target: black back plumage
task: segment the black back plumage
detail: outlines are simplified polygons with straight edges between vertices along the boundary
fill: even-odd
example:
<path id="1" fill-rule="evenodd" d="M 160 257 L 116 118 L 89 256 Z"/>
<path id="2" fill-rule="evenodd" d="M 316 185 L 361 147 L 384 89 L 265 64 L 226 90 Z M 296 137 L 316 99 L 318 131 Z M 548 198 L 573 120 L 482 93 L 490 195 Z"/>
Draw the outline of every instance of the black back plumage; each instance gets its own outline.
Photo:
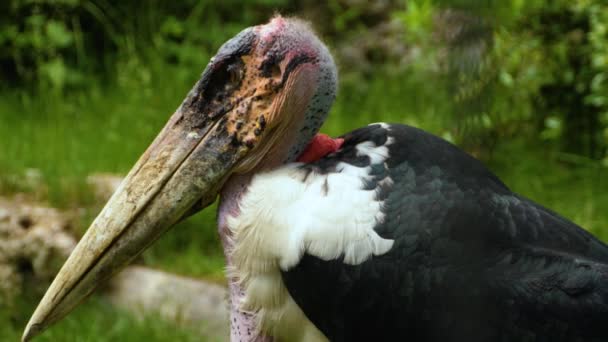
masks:
<path id="1" fill-rule="evenodd" d="M 376 341 L 392 339 L 416 341 L 607 341 L 608 333 L 603 324 L 608 317 L 608 247 L 581 228 L 553 212 L 511 191 L 478 161 L 444 140 L 412 127 L 400 125 L 372 125 L 347 134 L 341 150 L 302 168 L 319 173 L 340 172 L 339 163 L 348 163 L 362 167 L 369 166 L 370 174 L 364 184 L 365 188 L 376 192 L 376 199 L 383 202 L 384 220 L 374 228 L 381 237 L 395 240 L 391 251 L 356 265 L 348 265 L 339 260 L 324 261 L 306 254 L 297 266 L 283 273 L 283 279 L 291 295 L 312 322 L 332 341 Z M 387 145 L 390 156 L 382 163 L 372 165 L 369 157 L 357 153 L 357 144 L 371 140 L 376 146 Z"/>

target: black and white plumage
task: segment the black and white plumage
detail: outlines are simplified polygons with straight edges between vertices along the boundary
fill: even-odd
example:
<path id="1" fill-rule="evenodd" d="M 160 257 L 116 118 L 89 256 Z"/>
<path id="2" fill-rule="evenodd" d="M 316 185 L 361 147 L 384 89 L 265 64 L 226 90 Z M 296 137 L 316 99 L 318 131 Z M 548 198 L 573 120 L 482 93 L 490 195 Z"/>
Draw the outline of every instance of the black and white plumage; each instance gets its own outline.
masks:
<path id="1" fill-rule="evenodd" d="M 303 159 L 301 152 L 315 143 L 314 136 L 326 116 L 336 91 L 336 68 L 327 49 L 302 21 L 277 17 L 267 24 L 246 29 L 219 49 L 198 82 L 89 229 L 48 290 L 27 327 L 24 341 L 32 337 L 66 314 L 101 282 L 135 257 L 176 222 L 210 204 L 219 195 L 218 227 L 226 256 L 230 293 L 231 341 L 385 341 L 606 341 L 608 334 L 602 324 L 608 316 L 608 247 L 575 224 L 513 192 L 476 160 L 444 140 L 415 128 L 394 124 L 373 124 L 346 134 L 324 154 Z"/>
<path id="2" fill-rule="evenodd" d="M 339 172 L 337 164 L 347 162 L 369 167 L 374 178 L 363 185 L 376 193 L 383 219 L 373 229 L 383 238 L 395 241 L 393 247 L 384 254 L 376 255 L 357 265 L 348 265 L 340 259 L 326 260 L 306 254 L 297 266 L 281 273 L 285 285 L 294 299 L 315 325 L 332 341 L 400 340 L 427 341 L 600 341 L 608 336 L 604 326 L 608 313 L 608 247 L 587 232 L 555 213 L 511 191 L 478 161 L 441 139 L 412 127 L 397 125 L 374 125 L 346 134 L 342 150 L 306 168 L 325 173 Z M 364 155 L 353 153 L 357 145 L 369 141 L 382 145 L 391 136 L 395 141 L 388 146 L 388 155 L 383 164 L 374 164 Z M 392 181 L 381 184 L 388 176 Z"/>

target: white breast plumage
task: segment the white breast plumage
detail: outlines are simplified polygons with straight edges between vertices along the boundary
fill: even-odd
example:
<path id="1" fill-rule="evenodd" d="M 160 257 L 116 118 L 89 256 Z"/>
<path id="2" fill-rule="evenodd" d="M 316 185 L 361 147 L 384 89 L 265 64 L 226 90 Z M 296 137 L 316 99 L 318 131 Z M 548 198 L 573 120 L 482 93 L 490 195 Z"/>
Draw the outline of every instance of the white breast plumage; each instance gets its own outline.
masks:
<path id="1" fill-rule="evenodd" d="M 357 167 L 347 163 L 339 163 L 336 168 L 337 172 L 321 174 L 295 163 L 255 176 L 239 203 L 239 216 L 229 217 L 227 222 L 234 240 L 233 269 L 229 270 L 231 276 L 238 280 L 245 294 L 241 310 L 257 313 L 260 329 L 279 339 L 318 341 L 326 338 L 310 323 L 289 295 L 281 279 L 281 270 L 285 271 L 297 265 L 304 252 L 327 261 L 343 257 L 343 262 L 350 264 L 360 264 L 374 255 L 380 255 L 389 251 L 393 244 L 393 240 L 383 239 L 374 231 L 374 227 L 384 219 L 381 209 L 383 202 L 376 200 L 375 190 L 363 190 L 363 184 L 370 172 L 370 167 Z M 372 164 L 384 163 L 389 154 L 386 146 L 376 147 L 366 142 L 357 146 L 358 154 L 368 155 Z M 391 182 L 389 177 L 384 182 Z"/>

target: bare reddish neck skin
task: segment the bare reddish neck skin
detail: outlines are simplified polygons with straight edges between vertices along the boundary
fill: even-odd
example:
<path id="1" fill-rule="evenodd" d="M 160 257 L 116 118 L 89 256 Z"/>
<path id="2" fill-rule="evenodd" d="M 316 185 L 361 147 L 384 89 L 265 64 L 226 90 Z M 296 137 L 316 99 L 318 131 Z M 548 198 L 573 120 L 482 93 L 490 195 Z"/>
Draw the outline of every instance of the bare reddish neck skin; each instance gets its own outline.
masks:
<path id="1" fill-rule="evenodd" d="M 344 138 L 338 138 L 334 139 L 325 134 L 321 134 L 319 133 L 314 136 L 305 149 L 303 153 L 299 156 L 297 160 L 298 162 L 309 163 L 316 161 L 322 158 L 331 153 L 335 152 L 340 149 L 344 142 Z"/>

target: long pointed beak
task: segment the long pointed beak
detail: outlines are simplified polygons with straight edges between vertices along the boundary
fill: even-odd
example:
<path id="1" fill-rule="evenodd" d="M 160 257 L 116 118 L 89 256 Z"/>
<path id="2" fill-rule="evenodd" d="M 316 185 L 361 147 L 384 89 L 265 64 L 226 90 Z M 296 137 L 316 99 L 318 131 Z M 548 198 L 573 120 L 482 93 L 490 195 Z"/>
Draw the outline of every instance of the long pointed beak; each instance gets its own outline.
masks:
<path id="1" fill-rule="evenodd" d="M 136 164 L 85 234 L 54 280 L 36 309 L 25 330 L 22 340 L 27 341 L 67 314 L 89 295 L 95 288 L 130 262 L 163 233 L 195 208 L 201 209 L 213 202 L 221 185 L 231 170 L 245 154 L 248 149 L 233 142 L 233 138 L 227 133 L 225 118 L 211 119 L 193 124 L 184 113 L 188 111 L 182 105 Z"/>

